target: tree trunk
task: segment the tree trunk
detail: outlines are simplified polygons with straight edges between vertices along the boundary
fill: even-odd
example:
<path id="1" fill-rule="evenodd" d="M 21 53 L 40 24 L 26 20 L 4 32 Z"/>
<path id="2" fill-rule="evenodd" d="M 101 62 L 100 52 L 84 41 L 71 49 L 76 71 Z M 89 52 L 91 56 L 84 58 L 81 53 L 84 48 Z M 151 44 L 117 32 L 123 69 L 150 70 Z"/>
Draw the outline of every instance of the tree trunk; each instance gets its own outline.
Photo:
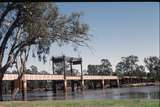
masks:
<path id="1" fill-rule="evenodd" d="M 2 82 L 4 81 L 2 81 L 4 74 L 2 74 L 1 70 L 0 73 L 0 101 L 3 101 L 3 95 L 2 97 L 3 87 L 3 83 Z"/>
<path id="2" fill-rule="evenodd" d="M 3 101 L 2 92 L 2 79 L 0 79 L 0 101 Z"/>
<path id="3" fill-rule="evenodd" d="M 2 95 L 3 93 L 2 92 L 3 91 L 3 84 L 2 85 L 3 81 L 2 81 L 4 76 L 4 74 L 6 71 L 8 67 L 8 65 L 6 65 L 4 67 L 1 68 L 0 66 L 0 101 L 3 101 L 3 96 Z M 1 66 L 1 65 L 0 65 Z"/>

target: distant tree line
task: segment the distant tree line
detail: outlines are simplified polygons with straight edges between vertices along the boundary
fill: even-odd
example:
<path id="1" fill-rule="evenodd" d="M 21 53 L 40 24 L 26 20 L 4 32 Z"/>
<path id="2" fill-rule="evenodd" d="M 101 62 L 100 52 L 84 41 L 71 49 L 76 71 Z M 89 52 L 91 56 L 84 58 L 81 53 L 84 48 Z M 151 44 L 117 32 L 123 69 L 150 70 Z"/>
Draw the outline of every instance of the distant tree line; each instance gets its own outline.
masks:
<path id="1" fill-rule="evenodd" d="M 100 65 L 88 65 L 88 70 L 87 71 L 89 75 L 112 75 L 113 72 L 111 63 L 110 62 L 108 59 L 103 59 L 102 58 L 101 63 Z"/>
<path id="2" fill-rule="evenodd" d="M 118 62 L 115 68 L 115 72 L 113 72 L 112 66 L 109 60 L 107 59 L 101 59 L 101 64 L 97 65 L 88 65 L 88 67 L 87 74 L 90 75 L 116 75 L 120 77 L 127 76 L 131 76 L 148 77 L 146 78 L 151 79 L 155 81 L 160 81 L 160 58 L 156 57 L 157 56 L 152 56 L 144 58 L 144 60 L 145 66 L 141 65 L 138 64 L 139 60 L 137 56 L 131 55 L 130 56 L 124 57 L 122 57 L 120 62 Z M 146 72 L 145 68 L 149 71 L 150 72 Z"/>

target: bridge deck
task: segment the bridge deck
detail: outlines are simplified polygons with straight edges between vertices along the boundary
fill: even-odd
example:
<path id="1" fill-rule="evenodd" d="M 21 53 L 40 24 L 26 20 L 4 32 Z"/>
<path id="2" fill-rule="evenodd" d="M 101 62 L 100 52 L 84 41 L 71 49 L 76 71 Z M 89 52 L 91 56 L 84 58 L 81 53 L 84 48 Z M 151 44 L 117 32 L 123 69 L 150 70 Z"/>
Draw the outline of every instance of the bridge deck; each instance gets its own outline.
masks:
<path id="1" fill-rule="evenodd" d="M 39 75 L 27 74 L 23 74 L 25 75 L 21 78 L 24 80 L 64 80 L 64 75 Z M 116 76 L 97 76 L 93 75 L 95 76 L 91 75 L 84 75 L 83 78 L 85 80 L 104 80 L 102 79 L 107 80 L 114 80 L 119 78 Z M 17 79 L 18 75 L 16 74 L 5 74 L 3 80 L 13 80 Z M 81 76 L 66 76 L 66 80 L 81 80 Z"/>
<path id="2" fill-rule="evenodd" d="M 24 74 L 22 78 L 24 80 L 64 80 L 64 75 L 45 75 L 29 74 Z M 121 79 L 117 76 L 106 76 L 90 75 L 83 75 L 83 80 L 112 80 Z M 3 80 L 14 80 L 18 78 L 18 74 L 5 74 Z M 81 80 L 81 76 L 66 76 L 66 80 Z M 122 77 L 125 79 L 126 77 L 126 79 L 133 78 L 133 79 L 140 78 L 147 79 L 147 77 L 141 77 L 131 76 L 133 77 L 127 76 Z"/>

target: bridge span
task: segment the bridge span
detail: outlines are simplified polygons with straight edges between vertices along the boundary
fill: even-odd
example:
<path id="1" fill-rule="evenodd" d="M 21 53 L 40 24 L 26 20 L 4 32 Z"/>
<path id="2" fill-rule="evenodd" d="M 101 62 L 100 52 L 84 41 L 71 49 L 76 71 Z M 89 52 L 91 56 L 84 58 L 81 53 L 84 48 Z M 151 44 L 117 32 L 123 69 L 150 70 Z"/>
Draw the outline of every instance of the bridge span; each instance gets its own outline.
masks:
<path id="1" fill-rule="evenodd" d="M 22 76 L 22 80 L 81 80 L 83 77 L 83 80 L 115 80 L 120 79 L 116 76 L 105 76 L 91 75 L 76 76 L 66 76 L 66 77 L 63 75 L 44 75 L 30 74 L 25 74 Z M 3 80 L 16 80 L 18 78 L 18 74 L 5 74 L 3 78 Z"/>
<path id="2" fill-rule="evenodd" d="M 51 80 L 53 82 L 52 87 L 54 93 L 56 93 L 56 86 L 57 88 L 56 83 L 57 85 L 56 81 L 63 81 L 63 89 L 65 94 L 67 91 L 67 82 L 70 81 L 71 81 L 71 88 L 73 92 L 74 90 L 74 81 L 76 81 L 80 82 L 80 85 L 82 92 L 85 86 L 85 82 L 83 81 L 94 81 L 96 80 L 101 81 L 101 84 L 102 90 L 105 86 L 105 81 L 109 80 L 110 82 L 112 79 L 112 82 L 116 83 L 117 87 L 121 86 L 120 85 L 120 82 L 118 82 L 122 79 L 128 79 L 126 80 L 133 79 L 137 79 L 141 77 L 131 76 L 133 77 L 125 76 L 122 78 L 117 77 L 119 76 L 108 76 L 92 75 L 83 75 L 75 76 L 71 75 L 73 76 L 63 75 L 55 75 L 51 74 L 49 75 L 33 74 L 23 74 L 20 79 L 18 75 L 19 74 L 4 74 L 3 80 L 6 81 L 15 81 L 13 82 L 14 84 L 12 94 L 12 96 L 15 96 L 17 92 L 17 90 L 21 89 L 23 94 L 23 97 L 27 97 L 26 96 L 27 92 L 27 81 L 34 80 Z M 145 79 L 144 77 L 143 79 Z M 24 99 L 26 98 L 24 98 L 22 98 Z"/>

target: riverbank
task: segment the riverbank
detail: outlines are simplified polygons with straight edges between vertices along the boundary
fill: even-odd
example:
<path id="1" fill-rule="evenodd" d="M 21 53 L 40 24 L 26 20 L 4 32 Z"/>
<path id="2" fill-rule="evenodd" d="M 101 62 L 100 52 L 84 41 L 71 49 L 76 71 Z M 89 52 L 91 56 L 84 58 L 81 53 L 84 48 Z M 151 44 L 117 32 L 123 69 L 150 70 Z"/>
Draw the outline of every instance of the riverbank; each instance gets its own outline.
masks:
<path id="1" fill-rule="evenodd" d="M 135 99 L 133 100 L 67 100 L 65 101 L 59 100 L 39 101 L 9 101 L 1 102 L 0 107 L 159 107 L 160 103 L 159 104 L 159 100 L 145 100 Z"/>

